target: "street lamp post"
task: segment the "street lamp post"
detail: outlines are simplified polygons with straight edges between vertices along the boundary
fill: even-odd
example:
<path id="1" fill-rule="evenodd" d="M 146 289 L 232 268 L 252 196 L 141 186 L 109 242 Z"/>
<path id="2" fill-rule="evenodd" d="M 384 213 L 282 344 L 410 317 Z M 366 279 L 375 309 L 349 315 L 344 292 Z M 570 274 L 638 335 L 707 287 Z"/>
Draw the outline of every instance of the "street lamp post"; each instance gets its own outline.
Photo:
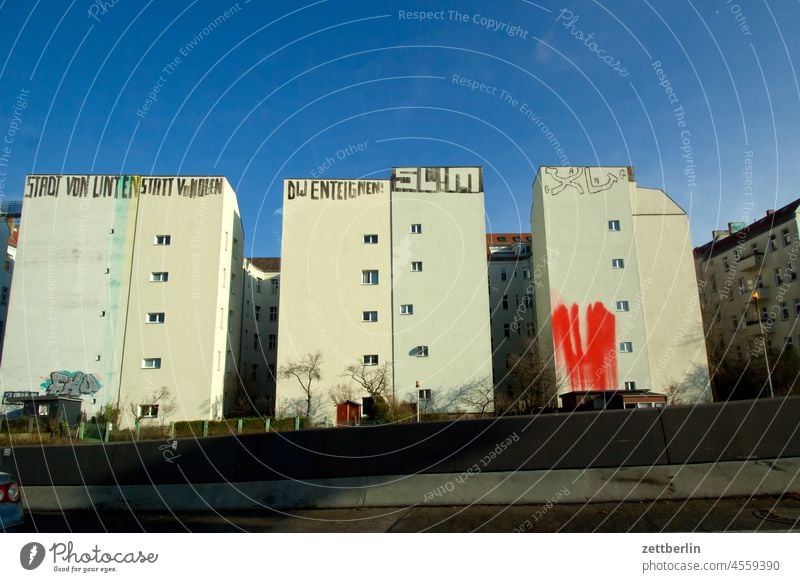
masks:
<path id="1" fill-rule="evenodd" d="M 752 298 L 754 302 L 758 318 L 759 328 L 762 341 L 762 346 L 764 350 L 765 361 L 769 391 L 769 396 L 773 399 L 774 394 L 767 348 L 766 339 L 762 322 L 761 313 L 759 306 L 759 295 L 757 290 L 754 290 L 752 294 Z"/>

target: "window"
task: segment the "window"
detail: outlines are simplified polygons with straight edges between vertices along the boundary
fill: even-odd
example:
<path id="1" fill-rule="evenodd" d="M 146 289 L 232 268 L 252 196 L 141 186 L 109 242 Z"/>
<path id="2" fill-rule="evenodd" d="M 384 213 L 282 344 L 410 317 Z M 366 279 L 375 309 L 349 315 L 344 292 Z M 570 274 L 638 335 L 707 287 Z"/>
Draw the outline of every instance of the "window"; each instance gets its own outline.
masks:
<path id="1" fill-rule="evenodd" d="M 524 269 L 523 270 L 523 278 L 526 279 L 530 279 L 530 269 L 526 268 Z"/>
<path id="2" fill-rule="evenodd" d="M 788 320 L 789 318 L 789 311 L 788 306 L 786 302 L 781 302 L 780 304 L 781 318 L 783 320 Z"/>
<path id="3" fill-rule="evenodd" d="M 783 229 L 782 231 L 782 235 L 783 247 L 788 246 L 791 242 L 791 237 L 789 231 L 789 229 Z"/>
<path id="4" fill-rule="evenodd" d="M 423 269 L 423 265 L 422 261 L 412 261 L 411 264 L 411 268 L 412 272 L 421 272 Z"/>
<path id="5" fill-rule="evenodd" d="M 746 286 L 745 281 L 743 278 L 739 278 L 738 281 L 739 290 L 741 295 L 745 294 L 746 290 Z"/>
<path id="6" fill-rule="evenodd" d="M 268 337 L 268 350 L 273 352 L 276 348 L 277 342 L 277 338 L 276 334 L 269 334 Z"/>
<path id="7" fill-rule="evenodd" d="M 378 242 L 378 235 L 376 234 L 367 234 L 363 235 L 363 243 L 366 244 L 377 244 Z"/>
<path id="8" fill-rule="evenodd" d="M 415 349 L 415 356 L 418 357 L 428 357 L 429 355 L 429 351 L 428 346 L 417 346 Z"/>
<path id="9" fill-rule="evenodd" d="M 504 295 L 502 299 L 502 309 L 507 310 L 508 308 L 508 295 Z"/>
<path id="10" fill-rule="evenodd" d="M 422 232 L 422 225 L 420 224 L 411 224 L 410 229 L 411 234 L 421 234 Z"/>
<path id="11" fill-rule="evenodd" d="M 608 229 L 609 231 L 618 232 L 621 230 L 620 221 L 618 220 L 609 220 L 608 223 Z"/>
<path id="12" fill-rule="evenodd" d="M 163 324 L 165 321 L 165 313 L 161 312 L 148 312 L 147 315 L 146 322 L 150 324 Z"/>
<path id="13" fill-rule="evenodd" d="M 254 350 L 258 350 L 260 345 L 259 338 L 259 334 L 255 333 L 253 335 L 253 348 Z"/>
<path id="14" fill-rule="evenodd" d="M 7 286 L 3 286 L 1 291 L 0 289 L 0 304 L 6 305 L 8 303 L 9 289 Z"/>
<path id="15" fill-rule="evenodd" d="M 400 314 L 403 315 L 413 315 L 414 311 L 413 304 L 402 304 L 400 307 Z"/>
<path id="16" fill-rule="evenodd" d="M 503 332 L 504 338 L 510 338 L 510 324 L 506 323 L 504 324 L 503 325 Z"/>
<path id="17" fill-rule="evenodd" d="M 257 277 L 256 284 L 256 292 L 260 294 L 261 292 L 261 283 L 262 279 L 258 278 Z"/>
<path id="18" fill-rule="evenodd" d="M 621 342 L 619 345 L 619 351 L 623 353 L 631 353 L 633 350 L 632 346 L 632 342 Z"/>
<path id="19" fill-rule="evenodd" d="M 762 275 L 759 274 L 757 278 L 757 282 L 756 285 L 758 289 L 762 289 L 764 288 L 764 284 L 763 280 Z"/>
<path id="20" fill-rule="evenodd" d="M 730 270 L 730 268 L 729 261 L 727 257 L 723 257 L 723 267 L 726 272 Z"/>
<path id="21" fill-rule="evenodd" d="M 251 367 L 251 380 L 254 381 L 256 380 L 258 373 L 258 365 L 256 364 L 252 364 Z"/>
<path id="22" fill-rule="evenodd" d="M 616 259 L 612 259 L 612 268 L 619 269 L 625 268 L 624 267 L 624 259 L 620 258 L 614 258 Z"/>
<path id="23" fill-rule="evenodd" d="M 792 265 L 790 265 L 786 270 L 785 275 L 789 282 L 793 282 L 793 281 L 797 280 L 797 274 Z"/>
<path id="24" fill-rule="evenodd" d="M 526 308 L 532 308 L 533 306 L 533 296 L 529 294 L 526 294 L 523 298 L 523 302 Z"/>
<path id="25" fill-rule="evenodd" d="M 377 366 L 378 364 L 378 355 L 374 354 L 369 354 L 367 355 L 363 355 L 363 364 L 366 365 L 373 366 Z"/>
<path id="26" fill-rule="evenodd" d="M 168 272 L 152 272 L 150 276 L 150 282 L 167 282 L 169 277 Z"/>
<path id="27" fill-rule="evenodd" d="M 634 381 L 626 381 L 624 384 L 625 390 L 635 390 L 636 388 L 636 382 Z"/>
<path id="28" fill-rule="evenodd" d="M 800 299 L 795 299 L 794 303 L 795 315 L 796 318 L 800 318 Z"/>
<path id="29" fill-rule="evenodd" d="M 144 369 L 160 369 L 162 361 L 161 358 L 143 358 L 141 367 Z"/>
<path id="30" fill-rule="evenodd" d="M 255 306 L 254 309 L 254 313 L 255 321 L 260 321 L 260 316 L 261 306 Z"/>
<path id="31" fill-rule="evenodd" d="M 505 268 L 501 268 L 500 273 L 500 277 L 501 281 L 506 281 L 508 280 L 508 276 L 507 269 Z"/>
<path id="32" fill-rule="evenodd" d="M 362 315 L 362 321 L 365 322 L 377 322 L 378 320 L 378 312 L 376 311 L 364 311 Z"/>
<path id="33" fill-rule="evenodd" d="M 779 286 L 783 284 L 783 279 L 781 275 L 781 270 L 776 268 L 775 270 L 774 268 L 774 274 L 775 284 Z"/>
<path id="34" fill-rule="evenodd" d="M 528 337 L 533 337 L 535 334 L 535 330 L 534 323 L 532 322 L 527 322 L 526 325 L 526 332 Z"/>
<path id="35" fill-rule="evenodd" d="M 159 409 L 159 404 L 145 404 L 138 406 L 138 416 L 143 419 L 150 418 L 157 418 Z"/>
<path id="36" fill-rule="evenodd" d="M 628 312 L 629 310 L 629 302 L 626 300 L 616 301 L 616 311 L 621 312 Z"/>
<path id="37" fill-rule="evenodd" d="M 269 321 L 273 322 L 277 321 L 278 317 L 278 307 L 276 306 L 270 306 L 269 311 Z"/>
<path id="38" fill-rule="evenodd" d="M 279 290 L 279 281 L 276 277 L 271 280 L 271 294 L 278 294 Z M 260 284 L 259 285 L 259 293 L 260 291 Z M 260 279 L 259 282 L 260 283 Z"/>
<path id="39" fill-rule="evenodd" d="M 378 270 L 362 270 L 362 285 L 377 285 L 379 280 Z"/>
<path id="40" fill-rule="evenodd" d="M 734 330 L 738 329 L 738 325 L 739 325 L 737 316 L 733 315 L 731 317 L 731 322 Z"/>
<path id="41" fill-rule="evenodd" d="M 769 240 L 769 250 L 772 251 L 777 251 L 776 234 L 771 234 Z"/>
<path id="42" fill-rule="evenodd" d="M 171 244 L 171 235 L 155 235 L 154 240 L 154 245 L 161 246 L 167 246 Z"/>

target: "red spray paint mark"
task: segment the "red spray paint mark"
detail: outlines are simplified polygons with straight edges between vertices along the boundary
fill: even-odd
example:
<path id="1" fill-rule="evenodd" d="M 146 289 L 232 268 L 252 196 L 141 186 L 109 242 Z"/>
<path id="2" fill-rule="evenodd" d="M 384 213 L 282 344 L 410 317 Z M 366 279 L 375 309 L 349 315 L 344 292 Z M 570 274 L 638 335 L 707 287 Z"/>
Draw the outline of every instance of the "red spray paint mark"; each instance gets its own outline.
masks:
<path id="1" fill-rule="evenodd" d="M 585 346 L 581 333 L 581 322 L 578 305 L 574 304 L 569 308 L 563 304 L 558 304 L 552 314 L 553 337 L 559 364 L 566 369 L 571 390 L 609 390 L 618 388 L 618 379 L 616 353 L 615 317 L 600 301 L 586 307 L 586 342 Z"/>

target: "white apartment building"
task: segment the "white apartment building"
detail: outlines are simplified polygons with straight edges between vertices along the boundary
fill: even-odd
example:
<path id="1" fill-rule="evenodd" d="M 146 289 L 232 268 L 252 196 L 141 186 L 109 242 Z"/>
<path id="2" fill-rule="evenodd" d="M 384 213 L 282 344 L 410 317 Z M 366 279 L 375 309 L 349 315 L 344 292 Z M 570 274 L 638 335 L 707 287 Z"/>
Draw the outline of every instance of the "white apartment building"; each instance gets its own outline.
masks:
<path id="1" fill-rule="evenodd" d="M 16 232 L 13 220 L 0 215 L 0 241 L 6 249 L 6 256 L 4 259 L 2 270 L 0 270 L 0 363 L 2 360 L 2 356 L 4 339 L 13 272 L 14 263 L 16 251 Z"/>
<path id="2" fill-rule="evenodd" d="M 245 279 L 240 362 L 240 373 L 241 383 L 244 388 L 243 396 L 250 409 L 262 414 L 274 415 L 277 364 L 278 312 L 279 306 L 280 258 L 265 257 L 245 259 L 244 270 Z"/>
<path id="3" fill-rule="evenodd" d="M 313 414 L 317 417 L 335 418 L 328 391 L 338 384 L 350 385 L 361 397 L 357 387 L 344 373 L 348 365 L 380 366 L 391 362 L 391 378 L 385 394 L 404 400 L 416 399 L 417 389 L 431 390 L 434 409 L 459 410 L 459 394 L 475 385 L 491 387 L 492 377 L 488 295 L 482 169 L 477 167 L 393 167 L 391 180 L 328 180 L 290 179 L 284 181 L 277 395 L 279 407 L 297 406 L 305 397 L 295 380 L 281 377 L 281 367 L 318 350 L 322 355 L 321 375 Z"/>
<path id="4" fill-rule="evenodd" d="M 564 382 L 561 392 L 600 390 L 636 389 L 667 393 L 673 402 L 710 400 L 709 375 L 687 214 L 660 189 L 638 187 L 631 167 L 541 167 L 534 182 L 532 218 L 534 278 L 537 321 L 544 339 L 541 348 Z"/>
<path id="5" fill-rule="evenodd" d="M 243 294 L 242 254 L 243 236 L 236 195 L 225 178 L 200 176 L 32 175 L 26 178 L 23 208 L 24 219 L 20 230 L 0 379 L 1 391 L 34 391 L 82 397 L 88 417 L 105 404 L 119 405 L 123 410 L 123 423 L 129 426 L 136 415 L 157 423 L 188 419 L 213 419 L 221 417 L 230 405 L 236 379 Z"/>
<path id="6" fill-rule="evenodd" d="M 513 354 L 523 354 L 536 336 L 536 324 L 534 300 L 534 282 L 532 277 L 531 250 L 531 233 L 488 233 L 487 238 L 487 258 L 488 264 L 491 332 L 495 396 L 506 402 L 513 402 L 520 394 L 520 387 L 514 387 L 507 376 L 510 368 L 510 359 Z"/>
<path id="7" fill-rule="evenodd" d="M 780 351 L 787 347 L 800 347 L 800 285 L 797 274 L 800 251 L 800 239 L 798 235 L 798 211 L 800 200 L 796 200 L 776 211 L 768 211 L 765 216 L 749 225 L 738 222 L 729 223 L 727 230 L 712 232 L 712 240 L 694 251 L 697 276 L 701 284 L 701 302 L 704 324 L 710 349 L 720 358 L 731 358 L 744 362 L 763 353 L 763 346 Z M 758 295 L 757 302 L 753 296 L 754 290 Z"/>

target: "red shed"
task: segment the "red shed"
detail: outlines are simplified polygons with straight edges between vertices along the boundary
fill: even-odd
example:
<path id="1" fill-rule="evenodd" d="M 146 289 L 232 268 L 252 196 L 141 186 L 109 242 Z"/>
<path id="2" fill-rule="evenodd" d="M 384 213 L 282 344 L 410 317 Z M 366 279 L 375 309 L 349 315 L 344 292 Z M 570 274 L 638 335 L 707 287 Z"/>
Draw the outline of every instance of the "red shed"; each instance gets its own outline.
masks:
<path id="1" fill-rule="evenodd" d="M 357 426 L 359 423 L 361 415 L 361 405 L 350 400 L 346 400 L 336 405 L 336 426 Z"/>

